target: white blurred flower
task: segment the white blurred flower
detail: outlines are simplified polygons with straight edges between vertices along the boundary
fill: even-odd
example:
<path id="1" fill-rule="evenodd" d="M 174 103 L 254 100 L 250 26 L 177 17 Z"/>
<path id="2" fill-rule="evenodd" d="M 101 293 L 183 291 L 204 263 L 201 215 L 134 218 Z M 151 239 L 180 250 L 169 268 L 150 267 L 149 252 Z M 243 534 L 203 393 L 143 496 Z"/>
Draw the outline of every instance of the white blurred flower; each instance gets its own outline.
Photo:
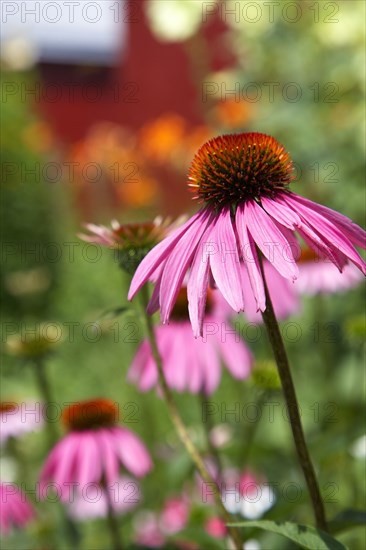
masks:
<path id="1" fill-rule="evenodd" d="M 249 539 L 249 540 L 245 542 L 243 546 L 243 550 L 261 550 L 261 547 L 258 541 L 254 539 Z"/>
<path id="2" fill-rule="evenodd" d="M 38 53 L 34 44 L 22 36 L 15 36 L 8 39 L 1 44 L 1 58 L 7 69 L 18 71 L 26 70 L 32 68 L 38 60 Z"/>
<path id="3" fill-rule="evenodd" d="M 366 435 L 364 435 L 355 440 L 351 447 L 350 451 L 352 456 L 355 458 L 363 459 L 366 458 Z"/>
<path id="4" fill-rule="evenodd" d="M 150 27 L 155 36 L 161 41 L 174 42 L 178 42 L 186 40 L 195 34 L 202 22 L 202 1 L 193 0 L 171 0 L 167 1 L 157 0 L 150 0 L 146 5 L 146 12 Z"/>

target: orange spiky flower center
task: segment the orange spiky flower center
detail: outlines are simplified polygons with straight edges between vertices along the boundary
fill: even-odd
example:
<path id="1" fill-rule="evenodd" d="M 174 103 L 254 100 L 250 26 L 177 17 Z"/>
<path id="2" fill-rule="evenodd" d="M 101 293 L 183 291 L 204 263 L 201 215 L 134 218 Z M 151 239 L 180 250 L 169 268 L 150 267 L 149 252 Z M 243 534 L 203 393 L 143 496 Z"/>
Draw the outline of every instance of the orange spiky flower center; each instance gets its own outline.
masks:
<path id="1" fill-rule="evenodd" d="M 306 247 L 302 248 L 301 247 L 301 252 L 300 256 L 298 260 L 299 263 L 310 263 L 317 262 L 321 259 L 319 257 L 313 249 Z"/>
<path id="2" fill-rule="evenodd" d="M 187 287 L 182 287 L 179 291 L 178 296 L 171 314 L 171 319 L 178 321 L 185 321 L 189 319 L 188 306 Z M 207 315 L 211 312 L 213 305 L 213 301 L 214 301 L 211 289 L 208 289 L 207 294 L 206 303 L 206 307 L 205 311 Z"/>
<path id="3" fill-rule="evenodd" d="M 242 133 L 225 135 L 214 138 L 204 144 L 199 150 L 193 159 L 189 173 L 189 185 L 195 192 L 198 199 L 218 209 L 227 205 L 235 206 L 249 199 L 259 200 L 261 196 L 274 197 L 277 192 L 284 191 L 294 178 L 292 161 L 282 145 L 272 137 L 261 133 Z"/>
<path id="4" fill-rule="evenodd" d="M 94 399 L 73 404 L 65 408 L 62 413 L 62 422 L 69 431 L 78 431 L 91 430 L 106 427 L 111 427 L 115 425 L 118 419 L 118 409 L 116 405 L 113 401 L 106 399 Z"/>

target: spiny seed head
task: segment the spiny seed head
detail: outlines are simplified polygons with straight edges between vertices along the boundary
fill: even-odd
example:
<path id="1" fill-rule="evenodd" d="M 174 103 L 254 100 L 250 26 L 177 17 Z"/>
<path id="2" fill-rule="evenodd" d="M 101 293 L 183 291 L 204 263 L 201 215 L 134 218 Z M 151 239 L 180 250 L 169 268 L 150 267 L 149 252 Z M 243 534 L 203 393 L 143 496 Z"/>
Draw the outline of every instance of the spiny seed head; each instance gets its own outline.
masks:
<path id="1" fill-rule="evenodd" d="M 284 190 L 294 178 L 293 172 L 294 168 L 289 155 L 282 146 L 273 137 L 260 133 L 243 133 L 225 135 L 214 138 L 205 143 L 199 150 L 193 159 L 189 173 L 189 185 L 195 192 L 198 199 L 218 209 L 229 204 L 235 207 L 249 199 L 259 200 L 261 196 L 274 197 L 277 192 Z"/>
<path id="2" fill-rule="evenodd" d="M 73 404 L 65 408 L 62 413 L 62 421 L 66 428 L 71 431 L 78 431 L 91 430 L 106 427 L 111 427 L 115 425 L 118 419 L 118 409 L 115 403 L 111 400 L 98 398 L 100 399 L 88 400 Z"/>

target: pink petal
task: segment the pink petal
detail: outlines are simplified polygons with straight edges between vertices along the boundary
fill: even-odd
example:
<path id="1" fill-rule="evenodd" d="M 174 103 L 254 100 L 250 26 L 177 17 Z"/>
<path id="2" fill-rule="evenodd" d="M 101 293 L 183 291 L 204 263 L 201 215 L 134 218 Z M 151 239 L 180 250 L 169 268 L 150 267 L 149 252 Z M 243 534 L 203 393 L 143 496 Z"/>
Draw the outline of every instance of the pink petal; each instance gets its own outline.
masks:
<path id="1" fill-rule="evenodd" d="M 238 312 L 244 309 L 244 301 L 241 283 L 239 255 L 238 247 L 231 219 L 230 209 L 226 207 L 219 215 L 215 221 L 215 224 L 208 239 L 215 247 L 216 253 L 210 255 L 210 265 L 213 276 L 218 288 L 221 292 L 226 300 L 235 311 Z"/>
<path id="2" fill-rule="evenodd" d="M 270 199 L 263 197 L 261 199 L 261 203 L 266 212 L 275 220 L 282 225 L 289 229 L 293 229 L 301 225 L 301 221 L 295 212 L 289 212 L 287 205 L 282 203 L 278 200 Z M 281 194 L 277 197 L 279 199 L 285 195 Z"/>
<path id="3" fill-rule="evenodd" d="M 248 232 L 244 212 L 244 208 L 241 204 L 237 209 L 236 216 L 236 225 L 243 256 L 246 267 L 247 267 L 250 284 L 257 304 L 257 309 L 264 311 L 266 304 L 265 292 L 257 252 L 253 241 Z"/>
<path id="4" fill-rule="evenodd" d="M 152 467 L 152 463 L 148 452 L 144 445 L 138 437 L 127 429 L 126 428 L 118 427 L 113 430 L 115 441 L 115 445 L 121 461 L 125 468 L 137 477 L 142 477 L 148 473 Z"/>
<path id="5" fill-rule="evenodd" d="M 206 239 L 208 238 L 211 227 L 205 231 L 205 232 L 197 248 L 196 253 L 191 266 L 187 288 L 188 306 L 189 314 L 194 336 L 197 337 L 202 334 L 202 329 L 204 317 L 207 295 L 207 291 L 209 280 L 209 260 L 204 255 L 203 247 L 206 246 Z"/>
<path id="6" fill-rule="evenodd" d="M 225 341 L 219 338 L 218 343 L 221 354 L 228 369 L 234 377 L 241 380 L 247 378 L 249 375 L 252 367 L 253 357 L 246 345 L 240 338 L 239 334 L 232 334 L 228 332 L 226 335 Z"/>
<path id="7" fill-rule="evenodd" d="M 176 244 L 195 221 L 200 219 L 202 215 L 202 211 L 200 211 L 193 216 L 184 224 L 178 228 L 162 241 L 156 245 L 142 261 L 139 265 L 135 273 L 131 283 L 128 295 L 128 300 L 131 300 L 141 287 L 145 284 L 160 265 L 169 255 L 174 248 Z"/>
<path id="8" fill-rule="evenodd" d="M 115 440 L 113 430 L 104 428 L 105 429 L 99 429 L 95 434 L 95 441 L 98 443 L 100 460 L 103 462 L 103 468 L 107 484 L 112 484 L 118 480 L 119 474 L 119 466 L 118 453 L 115 448 Z"/>
<path id="9" fill-rule="evenodd" d="M 175 245 L 168 258 L 162 275 L 160 299 L 161 319 L 163 323 L 167 323 L 172 309 L 184 279 L 187 270 L 196 250 L 196 248 L 204 233 L 206 225 L 210 222 L 212 215 L 209 210 L 204 210 L 199 218 L 196 219 L 185 232 L 180 239 Z"/>
<path id="10" fill-rule="evenodd" d="M 214 392 L 219 384 L 221 377 L 221 369 L 218 351 L 216 347 L 216 335 L 208 335 L 206 341 L 202 340 L 196 340 L 197 352 L 199 362 L 202 375 L 202 389 L 207 396 Z M 221 334 L 221 327 L 218 329 Z"/>
<path id="11" fill-rule="evenodd" d="M 99 450 L 93 431 L 89 432 L 85 432 L 83 440 L 82 446 L 79 450 L 79 467 L 78 480 L 80 484 L 79 490 L 82 490 L 89 483 L 95 482 L 98 483 L 102 477 L 102 466 L 100 458 L 100 448 Z"/>
<path id="12" fill-rule="evenodd" d="M 366 264 L 360 255 L 353 246 L 346 235 L 335 225 L 316 210 L 302 204 L 292 196 L 285 197 L 287 203 L 298 210 L 303 218 L 309 221 L 313 228 L 317 230 L 332 246 L 337 248 L 356 265 L 357 265 L 364 274 L 366 274 Z"/>
<path id="13" fill-rule="evenodd" d="M 279 272 L 284 277 L 290 279 L 296 279 L 298 275 L 298 268 L 292 254 L 291 248 L 289 243 L 281 231 L 277 227 L 269 215 L 254 201 L 250 200 L 245 203 L 245 208 L 244 213 L 248 229 L 255 242 L 263 253 Z M 271 249 L 273 245 L 273 254 L 271 254 Z M 286 249 L 286 258 L 283 254 Z"/>
<path id="14" fill-rule="evenodd" d="M 335 224 L 340 226 L 343 231 L 348 237 L 352 243 L 365 249 L 366 247 L 366 232 L 349 218 L 342 214 L 327 207 L 300 196 L 293 193 L 288 193 L 292 198 L 318 212 Z"/>

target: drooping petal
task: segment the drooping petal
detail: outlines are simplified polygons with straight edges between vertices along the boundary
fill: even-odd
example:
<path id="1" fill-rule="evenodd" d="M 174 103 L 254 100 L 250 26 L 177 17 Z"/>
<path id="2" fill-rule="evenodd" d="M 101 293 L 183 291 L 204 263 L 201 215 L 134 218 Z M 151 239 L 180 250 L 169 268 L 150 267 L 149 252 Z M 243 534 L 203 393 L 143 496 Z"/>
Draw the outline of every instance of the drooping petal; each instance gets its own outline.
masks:
<path id="1" fill-rule="evenodd" d="M 277 199 L 269 199 L 265 197 L 261 197 L 261 203 L 266 212 L 275 220 L 282 225 L 289 229 L 293 229 L 301 225 L 301 221 L 295 212 L 289 211 L 288 206 L 280 201 L 281 197 L 285 194 L 279 194 Z"/>
<path id="2" fill-rule="evenodd" d="M 78 476 L 80 485 L 79 489 L 82 491 L 87 483 L 99 483 L 102 477 L 102 467 L 100 456 L 100 449 L 99 449 L 94 436 L 94 432 L 88 432 L 84 434 L 82 448 L 82 452 L 79 453 L 79 463 L 80 463 Z"/>
<path id="3" fill-rule="evenodd" d="M 69 433 L 58 445 L 62 444 L 62 448 L 59 446 L 58 453 L 58 457 L 52 477 L 52 481 L 54 481 L 57 486 L 61 488 L 61 495 L 60 497 L 62 501 L 67 501 L 69 497 L 68 491 L 66 490 L 67 484 L 74 481 L 78 481 L 75 477 L 74 473 L 77 466 L 77 456 L 79 447 L 82 442 L 82 437 L 79 438 L 79 434 Z"/>
<path id="4" fill-rule="evenodd" d="M 338 225 L 347 236 L 352 243 L 365 249 L 366 247 L 366 234 L 365 230 L 356 224 L 348 217 L 323 205 L 321 205 L 310 200 L 290 192 L 289 196 L 297 201 L 321 214 L 336 225 Z"/>
<path id="5" fill-rule="evenodd" d="M 171 311 L 178 295 L 188 268 L 196 252 L 196 248 L 204 233 L 207 225 L 212 218 L 212 214 L 210 210 L 205 210 L 190 226 L 176 243 L 168 258 L 162 275 L 160 297 L 161 319 L 163 323 L 167 323 L 169 319 Z"/>
<path id="6" fill-rule="evenodd" d="M 207 296 L 207 290 L 209 282 L 209 260 L 204 251 L 211 228 L 208 228 L 205 232 L 197 248 L 195 256 L 193 260 L 189 276 L 187 288 L 188 305 L 189 315 L 194 335 L 196 338 L 202 334 L 202 329 Z"/>
<path id="7" fill-rule="evenodd" d="M 212 243 L 215 248 L 209 259 L 212 274 L 216 283 L 217 287 L 230 305 L 236 312 L 244 310 L 244 299 L 241 285 L 240 266 L 238 245 L 231 219 L 230 209 L 226 208 L 219 215 L 215 221 L 215 224 L 209 236 L 209 243 Z"/>
<path id="8" fill-rule="evenodd" d="M 103 469 L 107 484 L 111 484 L 117 481 L 119 474 L 119 467 L 118 454 L 115 448 L 115 442 L 113 432 L 110 428 L 108 429 L 104 428 L 99 430 L 95 433 L 95 437 L 98 444 L 100 457 L 103 463 Z"/>
<path id="9" fill-rule="evenodd" d="M 148 452 L 141 440 L 133 433 L 129 430 L 123 427 L 113 428 L 113 432 L 115 440 L 115 445 L 121 461 L 125 468 L 137 477 L 141 477 L 147 474 L 152 469 L 152 463 Z"/>
<path id="10" fill-rule="evenodd" d="M 244 208 L 241 204 L 237 209 L 236 216 L 236 226 L 242 252 L 243 259 L 245 263 L 248 273 L 250 284 L 256 301 L 257 309 L 258 310 L 264 311 L 266 304 L 265 291 L 261 272 L 257 253 L 254 243 L 248 232 L 244 212 Z"/>
<path id="11" fill-rule="evenodd" d="M 294 197 L 290 195 L 284 198 L 290 206 L 297 209 L 303 219 L 306 219 L 317 232 L 325 238 L 327 242 L 351 260 L 354 264 L 358 266 L 362 272 L 366 275 L 366 262 L 365 262 L 344 233 L 332 222 L 315 210 L 297 201 Z"/>
<path id="12" fill-rule="evenodd" d="M 323 254 L 326 258 L 327 256 L 341 271 L 345 263 L 345 258 L 341 255 L 328 243 L 321 239 L 317 232 L 304 220 L 300 218 L 296 211 L 284 200 L 285 195 L 284 193 L 276 199 L 276 205 L 281 205 L 287 212 L 288 219 L 291 220 L 298 233 L 302 237 L 309 247 L 315 251 L 317 255 Z"/>
<path id="13" fill-rule="evenodd" d="M 253 359 L 252 354 L 247 346 L 240 338 L 239 334 L 229 333 L 229 331 L 226 335 L 225 341 L 221 338 L 218 339 L 219 348 L 223 359 L 228 369 L 234 377 L 241 380 L 247 378 L 249 375 L 251 370 Z"/>
<path id="14" fill-rule="evenodd" d="M 153 248 L 142 261 L 139 265 L 132 279 L 128 295 L 128 300 L 132 300 L 133 297 L 159 267 L 162 262 L 167 258 L 179 240 L 196 220 L 200 219 L 202 215 L 202 211 L 199 211 L 184 224 L 171 233 L 171 234 Z"/>
<path id="15" fill-rule="evenodd" d="M 248 229 L 255 242 L 265 256 L 284 277 L 290 279 L 296 279 L 298 275 L 298 270 L 295 259 L 293 257 L 290 244 L 271 218 L 255 201 L 252 200 L 245 203 L 244 213 Z M 288 259 L 285 258 L 284 251 L 286 251 L 286 255 Z"/>
<path id="16" fill-rule="evenodd" d="M 197 339 L 196 344 L 197 354 L 200 367 L 202 374 L 202 386 L 201 390 L 207 395 L 212 394 L 218 386 L 221 378 L 221 367 L 216 342 L 216 334 L 209 333 L 204 339 Z M 215 330 L 221 332 L 221 323 L 215 322 Z"/>

